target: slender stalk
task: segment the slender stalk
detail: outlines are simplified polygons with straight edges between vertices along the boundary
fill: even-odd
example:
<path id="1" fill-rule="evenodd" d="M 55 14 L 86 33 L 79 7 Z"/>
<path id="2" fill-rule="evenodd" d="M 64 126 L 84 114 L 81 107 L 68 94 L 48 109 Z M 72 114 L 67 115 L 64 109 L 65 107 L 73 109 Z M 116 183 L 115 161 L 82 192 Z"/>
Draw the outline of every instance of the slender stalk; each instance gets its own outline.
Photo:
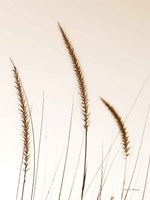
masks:
<path id="1" fill-rule="evenodd" d="M 82 136 L 82 140 L 79 154 L 76 168 L 73 179 L 70 191 L 69 195 L 68 200 L 70 200 L 72 193 L 75 182 L 75 181 L 77 174 L 77 173 L 79 166 L 81 155 L 82 150 L 83 146 L 83 140 L 84 142 L 83 138 L 84 139 Z"/>
<path id="2" fill-rule="evenodd" d="M 82 189 L 81 196 L 81 200 L 83 199 L 84 190 L 85 188 L 86 176 L 87 172 L 86 174 L 87 170 L 86 166 L 87 158 L 87 129 L 85 132 L 85 146 L 84 159 L 84 171 L 83 178 Z"/>
<path id="3" fill-rule="evenodd" d="M 47 163 L 48 159 L 47 154 L 48 156 L 47 142 L 47 134 L 46 132 L 44 137 L 45 141 L 45 159 L 44 164 L 45 162 L 44 167 L 45 165 L 44 169 L 44 173 L 43 178 L 44 176 L 43 180 L 42 193 L 42 200 L 44 200 L 44 195 L 46 182 L 47 174 Z"/>
<path id="4" fill-rule="evenodd" d="M 40 157 L 41 144 L 42 136 L 43 125 L 44 111 L 44 102 L 45 98 L 44 95 L 44 91 L 43 93 L 42 108 L 41 121 L 40 134 L 38 147 L 38 151 L 37 154 L 38 152 L 37 159 L 36 167 L 35 176 L 34 183 L 33 196 L 33 200 L 35 199 L 35 195 L 37 182 L 39 165 Z"/>
<path id="5" fill-rule="evenodd" d="M 24 173 L 24 178 L 22 191 L 21 200 L 23 200 L 24 196 L 24 192 L 26 180 L 26 173 Z M 25 169 L 26 171 L 26 168 Z"/>
<path id="6" fill-rule="evenodd" d="M 102 189 L 103 189 L 107 180 L 108 176 L 110 172 L 114 162 L 120 150 L 120 148 L 119 148 L 113 158 L 110 164 L 108 171 L 104 180 L 103 183 Z"/>
<path id="7" fill-rule="evenodd" d="M 127 157 L 125 157 L 125 165 L 124 172 L 123 183 L 121 196 L 121 200 L 123 199 L 124 188 L 125 186 L 126 175 L 127 161 Z"/>
<path id="8" fill-rule="evenodd" d="M 102 193 L 103 185 L 104 174 L 103 165 L 103 158 L 104 160 L 103 151 L 103 143 L 102 146 L 102 161 L 101 174 L 100 186 L 97 198 L 97 200 L 101 200 Z"/>
<path id="9" fill-rule="evenodd" d="M 48 192 L 47 192 L 45 200 L 47 200 L 49 196 L 51 189 L 55 180 L 56 175 L 60 165 L 65 149 L 67 141 L 66 143 L 65 141 L 65 143 L 62 150 L 58 163 L 54 172 L 54 174 L 52 180 L 48 189 Z"/>
<path id="10" fill-rule="evenodd" d="M 20 165 L 19 174 L 17 185 L 16 199 L 17 200 L 18 198 L 19 190 L 21 177 L 22 168 L 23 158 L 23 154 L 22 152 L 22 157 Z"/>
<path id="11" fill-rule="evenodd" d="M 142 200 L 144 200 L 145 194 L 147 183 L 149 171 L 150 165 L 150 157 L 149 157 L 147 169 L 145 181 L 143 193 L 142 198 Z"/>
<path id="12" fill-rule="evenodd" d="M 74 97 L 73 95 L 73 100 L 72 104 L 71 115 L 69 128 L 69 132 L 68 137 L 67 146 L 65 160 L 63 171 L 61 182 L 61 184 L 59 194 L 58 200 L 60 200 L 61 196 L 62 190 L 64 179 L 66 168 L 67 161 L 68 157 L 69 148 L 70 142 L 71 131 L 72 125 L 73 112 L 74 106 Z"/>
<path id="13" fill-rule="evenodd" d="M 142 135 L 140 142 L 139 148 L 138 151 L 136 158 L 136 159 L 133 170 L 130 180 L 129 185 L 128 183 L 128 188 L 125 195 L 124 200 L 126 200 L 128 193 L 129 190 L 134 176 L 138 162 L 141 151 L 141 148 L 142 146 L 145 133 L 147 122 L 150 110 L 150 106 L 149 104 L 148 111 L 147 112 L 145 121 Z"/>

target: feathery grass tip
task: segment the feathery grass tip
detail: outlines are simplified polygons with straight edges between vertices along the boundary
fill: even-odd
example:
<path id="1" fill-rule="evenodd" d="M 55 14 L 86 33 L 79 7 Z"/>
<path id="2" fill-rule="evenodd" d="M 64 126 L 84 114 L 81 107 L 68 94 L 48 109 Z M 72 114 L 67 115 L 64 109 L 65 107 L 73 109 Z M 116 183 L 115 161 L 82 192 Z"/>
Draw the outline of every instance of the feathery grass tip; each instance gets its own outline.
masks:
<path id="1" fill-rule="evenodd" d="M 87 90 L 85 82 L 83 73 L 81 67 L 77 58 L 73 47 L 66 34 L 60 24 L 58 23 L 59 28 L 66 47 L 71 58 L 72 63 L 73 65 L 73 69 L 75 73 L 77 79 L 80 92 L 81 102 L 81 106 L 83 118 L 84 124 L 84 128 L 87 129 L 89 125 L 89 114 L 88 97 Z"/>
<path id="2" fill-rule="evenodd" d="M 122 145 L 124 151 L 124 155 L 127 157 L 129 154 L 129 148 L 130 150 L 129 143 L 129 138 L 125 127 L 123 122 L 121 118 L 113 106 L 108 103 L 107 101 L 102 98 L 100 98 L 101 100 L 111 113 L 116 121 L 120 132 L 121 133 Z"/>

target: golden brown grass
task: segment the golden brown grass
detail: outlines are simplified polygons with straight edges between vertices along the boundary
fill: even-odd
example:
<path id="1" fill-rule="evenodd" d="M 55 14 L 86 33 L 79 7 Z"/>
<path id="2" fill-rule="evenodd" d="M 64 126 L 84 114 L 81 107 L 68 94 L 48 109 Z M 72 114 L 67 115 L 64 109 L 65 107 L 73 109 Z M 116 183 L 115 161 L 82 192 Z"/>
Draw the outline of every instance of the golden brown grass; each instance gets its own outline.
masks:
<path id="1" fill-rule="evenodd" d="M 24 93 L 21 81 L 19 75 L 18 71 L 13 61 L 11 60 L 13 67 L 13 72 L 15 81 L 15 85 L 17 92 L 17 94 L 19 102 L 19 108 L 21 119 L 22 125 L 22 129 L 23 147 L 23 155 L 22 162 L 24 173 L 24 178 L 23 182 L 22 195 L 21 200 L 23 200 L 24 195 L 24 191 L 26 180 L 26 175 L 29 168 L 30 154 L 30 132 L 29 117 L 29 113 L 27 107 Z"/>
<path id="2" fill-rule="evenodd" d="M 87 151 L 87 136 L 89 124 L 89 105 L 87 90 L 83 73 L 80 65 L 75 53 L 74 49 L 65 32 L 59 23 L 58 22 L 59 29 L 62 35 L 63 40 L 65 44 L 71 59 L 73 65 L 73 69 L 75 73 L 77 80 L 79 88 L 81 100 L 81 106 L 83 118 L 85 131 L 85 151 L 84 166 L 84 170 L 83 181 L 82 186 L 81 199 L 83 199 L 83 195 L 85 187 L 86 175 L 86 169 Z"/>
<path id="3" fill-rule="evenodd" d="M 58 24 L 62 37 L 70 57 L 73 65 L 73 69 L 77 80 L 80 95 L 83 125 L 85 132 L 85 138 L 84 161 L 84 168 L 83 173 L 82 186 L 80 198 L 82 200 L 87 192 L 92 182 L 90 184 L 86 191 L 85 186 L 87 174 L 87 149 L 88 145 L 87 145 L 89 121 L 89 107 L 88 94 L 82 69 L 76 56 L 75 51 L 64 30 L 60 24 Z M 24 171 L 23 185 L 21 193 L 21 200 L 23 200 L 24 196 L 24 192 L 27 176 L 27 170 L 29 169 L 30 157 L 30 135 L 31 137 L 30 128 L 30 122 L 31 114 L 27 99 L 20 79 L 18 71 L 13 61 L 11 60 L 13 67 L 13 72 L 15 85 L 19 102 L 19 109 L 21 118 L 23 145 L 23 152 L 22 163 L 21 167 Z M 114 107 L 104 99 L 100 98 L 103 103 L 111 113 L 117 124 L 121 137 L 121 142 L 123 150 L 123 153 L 125 157 L 125 163 L 124 176 L 121 196 L 120 200 L 126 200 L 128 192 L 128 189 L 123 199 L 124 193 L 124 189 L 126 176 L 126 172 L 127 158 L 129 155 L 130 146 L 129 148 L 129 138 L 123 121 L 118 113 Z M 108 175 L 105 176 L 103 167 L 104 161 L 109 157 L 109 152 L 104 156 L 102 151 L 102 163 L 100 167 L 97 171 L 96 174 L 92 180 L 93 181 L 99 170 L 101 167 L 101 180 L 99 190 L 95 199 L 99 200 L 102 199 L 102 191 Z M 65 161 L 63 167 L 63 174 L 62 176 L 58 199 L 59 200 L 61 199 L 61 195 L 64 184 L 65 174 L 70 142 L 70 135 L 72 124 L 72 120 L 73 110 L 72 108 L 68 140 Z M 31 200 L 35 200 L 35 194 L 37 179 L 39 162 L 41 162 L 39 159 L 40 152 L 41 138 L 42 133 L 41 131 L 38 149 L 37 167 L 35 172 L 36 174 L 33 173 L 33 180 L 31 196 Z M 141 148 L 145 130 L 147 120 L 149 113 L 150 107 L 149 107 L 146 119 L 142 137 L 137 157 L 131 178 L 128 188 L 129 189 L 132 181 L 137 164 L 139 155 Z M 145 195 L 147 183 L 150 164 L 150 160 L 149 158 L 143 193 L 143 200 Z M 78 162 L 75 174 L 70 191 L 68 200 L 70 199 L 75 180 L 77 170 L 80 158 Z M 45 198 L 47 199 L 50 192 L 51 185 Z M 143 86 L 136 98 L 136 101 L 143 89 Z M 113 141 L 109 150 L 110 152 L 113 145 L 115 145 Z M 54 179 L 57 171 L 56 169 L 52 183 L 53 185 Z M 112 195 L 109 199 L 113 200 L 114 198 Z M 42 119 L 44 114 L 43 115 L 44 107 L 42 110 Z M 114 158 L 111 165 L 110 163 L 110 169 L 114 161 Z M 43 120 L 41 120 L 41 128 L 42 126 Z M 133 106 L 132 106 L 130 111 L 132 110 Z M 133 105 L 137 102 L 135 101 Z M 80 153 L 81 155 L 82 147 Z"/>
<path id="4" fill-rule="evenodd" d="M 121 118 L 113 106 L 108 103 L 107 101 L 102 98 L 100 98 L 101 100 L 111 113 L 116 121 L 120 132 L 121 133 L 122 145 L 124 153 L 126 157 L 129 155 L 129 148 L 130 150 L 129 143 L 129 138 L 125 127 L 123 122 Z"/>
<path id="5" fill-rule="evenodd" d="M 124 174 L 123 183 L 121 195 L 121 200 L 123 199 L 124 188 L 125 184 L 126 174 L 127 162 L 127 158 L 129 154 L 129 148 L 130 150 L 129 143 L 129 137 L 128 137 L 126 129 L 122 120 L 120 116 L 113 106 L 108 103 L 107 101 L 102 98 L 100 98 L 101 100 L 111 113 L 117 123 L 119 130 L 121 134 L 122 145 L 124 154 L 125 156 L 125 163 Z"/>
<path id="6" fill-rule="evenodd" d="M 84 124 L 84 128 L 87 129 L 89 125 L 89 108 L 88 104 L 89 104 L 88 98 L 87 89 L 85 82 L 84 76 L 80 65 L 75 53 L 74 49 L 66 34 L 60 24 L 58 22 L 59 30 L 60 30 L 65 44 L 71 59 L 73 65 L 73 69 L 75 73 L 77 80 L 80 92 L 81 102 L 81 106 L 83 118 Z"/>

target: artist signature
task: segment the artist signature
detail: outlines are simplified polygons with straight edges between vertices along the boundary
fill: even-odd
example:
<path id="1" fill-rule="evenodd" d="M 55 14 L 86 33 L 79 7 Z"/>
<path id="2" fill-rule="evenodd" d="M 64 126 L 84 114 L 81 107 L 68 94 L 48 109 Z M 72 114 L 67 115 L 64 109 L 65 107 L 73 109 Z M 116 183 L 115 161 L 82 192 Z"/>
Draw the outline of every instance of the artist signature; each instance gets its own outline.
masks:
<path id="1" fill-rule="evenodd" d="M 136 188 L 127 188 L 129 189 L 124 189 L 124 191 L 140 191 L 140 189 Z"/>

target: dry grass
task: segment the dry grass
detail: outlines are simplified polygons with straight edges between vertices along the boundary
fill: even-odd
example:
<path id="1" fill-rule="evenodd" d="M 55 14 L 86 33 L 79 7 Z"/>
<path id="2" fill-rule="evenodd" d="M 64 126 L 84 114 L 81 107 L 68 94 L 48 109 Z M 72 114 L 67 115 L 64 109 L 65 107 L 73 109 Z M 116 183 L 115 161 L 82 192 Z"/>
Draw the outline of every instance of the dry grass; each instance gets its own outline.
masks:
<path id="1" fill-rule="evenodd" d="M 121 134 L 122 144 L 123 150 L 126 157 L 129 155 L 129 148 L 130 150 L 129 143 L 129 138 L 125 127 L 123 122 L 121 118 L 113 106 L 110 105 L 107 101 L 102 98 L 100 98 L 101 100 L 111 113 L 116 121 Z"/>
<path id="2" fill-rule="evenodd" d="M 60 24 L 58 24 L 62 37 L 68 52 L 71 59 L 74 72 L 76 77 L 80 95 L 81 109 L 82 113 L 83 125 L 85 133 L 84 160 L 83 167 L 84 167 L 83 171 L 83 175 L 81 189 L 81 195 L 79 191 L 79 199 L 86 199 L 85 195 L 88 191 L 91 185 L 85 190 L 86 181 L 87 173 L 87 161 L 88 139 L 89 117 L 89 104 L 87 88 L 85 83 L 85 79 L 74 49 L 64 30 Z M 13 61 L 11 60 L 13 67 L 13 71 L 15 86 L 19 103 L 19 110 L 21 118 L 23 145 L 23 154 L 21 166 L 24 170 L 24 174 L 23 185 L 21 193 L 21 200 L 23 200 L 24 196 L 24 192 L 27 176 L 27 171 L 29 168 L 29 164 L 31 159 L 30 156 L 31 147 L 30 146 L 31 135 L 30 130 L 30 119 L 31 115 L 29 107 L 26 98 L 18 71 Z M 103 104 L 105 105 L 112 115 L 116 122 L 121 136 L 121 142 L 123 150 L 123 153 L 125 157 L 125 164 L 123 184 L 121 194 L 120 200 L 127 199 L 128 189 L 124 198 L 124 190 L 126 175 L 126 171 L 127 159 L 129 155 L 129 149 L 130 151 L 129 142 L 129 137 L 127 132 L 123 121 L 118 113 L 114 107 L 104 99 L 100 98 Z M 95 199 L 99 200 L 103 199 L 102 196 L 102 191 L 107 178 L 115 159 L 113 159 L 108 171 L 105 176 L 104 169 L 104 163 L 107 159 L 112 148 L 115 144 L 115 142 L 112 142 L 108 154 L 104 155 L 102 154 L 102 161 L 100 166 L 90 184 L 92 184 L 95 177 L 98 175 L 99 169 L 101 169 L 101 181 L 99 184 L 100 186 Z M 62 191 L 64 184 L 65 174 L 68 157 L 69 150 L 71 129 L 72 125 L 73 111 L 73 104 L 72 106 L 70 124 L 68 137 L 68 141 L 66 150 L 65 159 L 63 167 L 63 171 L 61 180 L 61 184 L 59 189 L 58 200 L 60 200 Z M 32 187 L 31 200 L 35 200 L 35 192 L 37 180 L 39 162 L 41 162 L 41 159 L 39 159 L 41 143 L 42 129 L 41 131 L 39 142 L 36 168 L 37 169 L 33 171 L 36 172 L 35 177 L 33 174 L 33 183 Z M 150 107 L 149 107 L 146 119 L 142 137 L 137 157 L 135 164 L 128 187 L 129 190 L 131 184 L 138 161 L 144 135 L 146 125 Z M 81 154 L 82 150 L 82 146 L 80 152 L 75 174 L 72 183 L 71 188 L 68 189 L 68 193 L 69 195 L 68 200 L 70 200 L 79 164 Z M 144 200 L 144 198 L 147 186 L 149 170 L 150 161 L 149 159 L 143 192 L 143 196 L 142 199 Z M 41 123 L 41 127 L 42 127 L 44 111 L 44 99 L 43 101 L 42 118 Z M 50 186 L 47 193 L 45 200 L 49 197 L 51 186 Z M 54 179 L 53 177 L 52 184 L 53 184 L 58 168 L 57 168 L 54 174 Z M 108 198 L 111 200 L 115 200 L 115 197 L 111 196 Z M 136 98 L 137 99 L 142 90 L 140 88 L 140 92 Z M 133 108 L 135 101 L 131 108 Z"/>
<path id="3" fill-rule="evenodd" d="M 79 88 L 81 101 L 81 106 L 83 118 L 85 131 L 85 149 L 84 164 L 84 168 L 83 181 L 82 185 L 81 200 L 83 199 L 84 189 L 85 189 L 86 175 L 87 168 L 86 164 L 87 160 L 87 137 L 89 122 L 89 105 L 87 90 L 83 73 L 81 67 L 77 58 L 73 47 L 66 34 L 60 24 L 58 23 L 59 28 L 63 39 L 69 54 L 73 65 L 73 69 L 75 73 L 77 80 Z"/>
<path id="4" fill-rule="evenodd" d="M 59 23 L 58 24 L 59 28 L 61 32 L 62 36 L 63 39 L 69 54 L 73 65 L 73 69 L 75 73 L 77 80 L 80 92 L 81 102 L 81 106 L 83 118 L 84 124 L 84 128 L 87 129 L 89 125 L 89 108 L 88 104 L 89 104 L 87 89 L 85 82 L 84 76 L 80 65 L 75 53 L 74 49 L 65 32 Z"/>
<path id="5" fill-rule="evenodd" d="M 129 137 L 128 137 L 126 129 L 122 120 L 120 116 L 113 106 L 108 103 L 107 101 L 102 98 L 100 98 L 101 100 L 107 108 L 111 113 L 117 123 L 119 130 L 121 134 L 122 144 L 123 150 L 125 157 L 125 161 L 124 174 L 123 183 L 121 195 L 121 200 L 123 199 L 124 190 L 126 177 L 127 160 L 127 158 L 129 154 L 129 148 L 130 150 L 129 143 Z"/>
<path id="6" fill-rule="evenodd" d="M 30 132 L 29 117 L 29 113 L 27 107 L 27 106 L 23 89 L 20 77 L 17 69 L 13 61 L 11 60 L 13 67 L 13 71 L 15 82 L 15 87 L 17 91 L 17 94 L 19 102 L 19 108 L 21 119 L 22 125 L 22 129 L 23 147 L 23 153 L 22 162 L 24 173 L 24 178 L 22 191 L 22 195 L 21 199 L 23 200 L 24 195 L 24 191 L 26 180 L 26 175 L 29 168 L 30 154 Z"/>

